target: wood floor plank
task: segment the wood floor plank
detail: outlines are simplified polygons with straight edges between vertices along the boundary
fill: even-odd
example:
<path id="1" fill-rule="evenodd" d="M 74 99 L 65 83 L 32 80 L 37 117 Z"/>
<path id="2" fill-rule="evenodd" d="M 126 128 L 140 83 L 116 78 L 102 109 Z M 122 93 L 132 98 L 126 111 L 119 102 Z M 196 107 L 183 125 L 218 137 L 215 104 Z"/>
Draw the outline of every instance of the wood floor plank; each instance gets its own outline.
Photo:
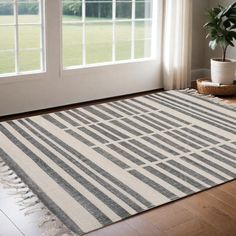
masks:
<path id="1" fill-rule="evenodd" d="M 108 236 L 113 235 L 114 231 L 112 227 L 110 226 L 106 226 L 108 227 L 105 227 L 101 229 L 91 232 L 85 235 L 88 236 Z"/>
<path id="2" fill-rule="evenodd" d="M 211 227 L 204 229 L 204 230 L 194 236 L 227 236 L 225 235 L 229 236 L 236 236 L 232 234 L 234 234 L 234 232 L 231 233 L 227 232 L 225 233 L 227 234 L 225 234 L 222 232 L 220 232 L 214 229 L 215 228 L 210 228 Z"/>
<path id="3" fill-rule="evenodd" d="M 219 188 L 214 188 L 207 192 L 207 193 L 212 196 L 224 203 L 235 209 L 236 209 L 236 196 L 233 195 L 227 192 L 222 190 Z"/>
<path id="4" fill-rule="evenodd" d="M 201 193 L 191 197 L 187 198 L 182 201 L 178 201 L 177 204 L 181 206 L 190 211 L 197 216 L 219 231 L 223 233 L 223 231 L 226 233 L 231 234 L 231 232 L 236 232 L 236 220 L 231 217 L 232 211 L 228 212 L 225 210 L 219 207 L 219 202 L 216 201 L 212 202 L 206 199 L 207 194 L 204 195 Z"/>
<path id="5" fill-rule="evenodd" d="M 191 235 L 191 236 L 202 235 L 207 232 L 207 233 L 211 232 L 211 235 L 218 236 L 216 235 L 220 236 L 219 232 L 207 223 L 201 219 L 197 217 L 196 217 L 191 220 L 187 221 L 186 222 L 171 228 L 168 230 L 167 231 L 168 234 L 172 236 L 176 236 Z M 209 234 L 206 235 L 209 236 Z"/>
<path id="6" fill-rule="evenodd" d="M 99 230 L 95 231 L 91 233 L 87 234 L 87 236 L 106 236 L 128 236 L 126 235 L 133 236 L 142 236 L 138 231 L 131 227 L 125 222 L 127 221 L 124 221 L 111 225 Z"/>
<path id="7" fill-rule="evenodd" d="M 231 96 L 226 98 L 224 98 L 224 102 L 227 103 L 232 104 L 236 104 L 236 94 L 235 96 Z"/>
<path id="8" fill-rule="evenodd" d="M 17 228 L 7 217 L 0 209 L 0 236 L 21 236 L 23 235 Z"/>
<path id="9" fill-rule="evenodd" d="M 219 188 L 223 191 L 224 191 L 234 196 L 236 196 L 236 181 L 234 181 L 229 183 L 228 183 L 220 186 Z"/>
<path id="10" fill-rule="evenodd" d="M 17 198 L 13 194 L 13 196 L 9 195 L 9 190 L 1 188 L 0 191 L 2 196 L 3 196 L 0 200 L 0 209 L 16 226 L 25 236 L 37 236 L 42 234 L 43 233 L 42 229 L 38 227 L 38 225 L 42 217 L 42 213 L 38 212 L 25 216 L 23 211 L 19 210 L 22 208 L 15 202 L 17 202 Z M 9 235 L 4 235 L 7 236 Z"/>
<path id="11" fill-rule="evenodd" d="M 169 204 L 165 206 L 160 207 L 149 212 L 140 216 L 144 221 L 148 221 L 150 222 L 160 229 L 164 231 L 177 225 L 181 224 L 194 218 L 195 216 L 191 212 L 184 208 L 180 206 L 173 203 L 174 204 Z"/>
<path id="12" fill-rule="evenodd" d="M 137 215 L 139 216 L 132 217 L 126 220 L 127 224 L 132 228 L 136 230 L 140 235 L 145 236 L 167 236 L 167 233 L 162 230 L 159 227 L 158 229 L 158 225 L 153 222 L 150 222 L 148 219 L 147 221 L 145 215 L 147 215 L 148 214 L 143 214 L 141 215 Z"/>

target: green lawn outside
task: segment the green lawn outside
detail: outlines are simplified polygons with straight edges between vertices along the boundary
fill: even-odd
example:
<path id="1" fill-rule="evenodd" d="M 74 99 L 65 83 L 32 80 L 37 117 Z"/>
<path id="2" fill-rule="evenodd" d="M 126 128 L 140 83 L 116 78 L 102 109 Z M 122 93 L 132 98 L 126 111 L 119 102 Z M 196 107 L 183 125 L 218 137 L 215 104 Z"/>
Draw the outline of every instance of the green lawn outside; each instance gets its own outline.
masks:
<path id="1" fill-rule="evenodd" d="M 107 22 L 102 23 L 91 23 L 86 26 L 86 63 L 90 64 L 102 62 L 108 62 L 112 60 L 112 24 Z M 19 26 L 19 44 L 20 48 L 19 59 L 19 63 L 20 71 L 25 71 L 36 70 L 40 68 L 40 50 L 30 51 L 28 49 L 34 48 L 39 49 L 40 47 L 40 43 L 39 38 L 40 30 L 38 26 Z M 82 29 L 81 25 L 71 25 L 65 24 L 63 28 L 63 58 L 65 67 L 72 66 L 81 65 L 82 61 Z M 1 51 L 2 50 L 14 50 L 14 28 L 10 26 L 6 27 L 1 26 L 0 29 L 0 73 L 9 73 L 14 72 L 15 66 L 14 51 Z M 127 60 L 131 58 L 131 23 L 127 22 L 123 23 L 116 23 L 116 60 Z M 135 58 L 142 58 L 150 54 L 148 47 L 149 43 L 145 38 L 150 38 L 150 26 L 143 22 L 137 22 L 135 29 Z M 20 16 L 20 22 L 25 23 L 38 21 L 38 17 L 33 15 Z M 12 16 L 0 16 L 0 23 L 12 23 Z M 79 20 L 79 17 L 64 16 L 63 22 Z"/>

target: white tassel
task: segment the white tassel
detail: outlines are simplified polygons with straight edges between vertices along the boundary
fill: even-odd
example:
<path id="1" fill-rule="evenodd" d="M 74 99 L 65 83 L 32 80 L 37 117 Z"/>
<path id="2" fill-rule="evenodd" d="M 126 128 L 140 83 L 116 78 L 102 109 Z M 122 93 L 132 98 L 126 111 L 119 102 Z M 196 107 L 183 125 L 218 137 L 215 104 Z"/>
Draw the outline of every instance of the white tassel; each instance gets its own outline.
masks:
<path id="1" fill-rule="evenodd" d="M 24 214 L 26 216 L 27 216 L 34 213 L 39 212 L 40 212 L 44 209 L 46 208 L 43 206 L 38 206 L 36 207 L 35 207 L 32 209 L 27 210 Z"/>
<path id="2" fill-rule="evenodd" d="M 14 173 L 8 168 L 7 169 L 3 170 L 5 169 L 1 170 L 1 176 L 4 176 L 2 177 L 6 176 L 10 176 Z"/>
<path id="3" fill-rule="evenodd" d="M 30 191 L 27 187 L 25 190 L 18 190 L 16 189 L 8 192 L 8 195 L 14 196 L 15 194 L 15 196 L 18 195 L 23 196 L 31 192 Z"/>
<path id="4" fill-rule="evenodd" d="M 42 227 L 49 223 L 55 222 L 56 220 L 57 219 L 50 217 L 52 216 L 47 216 L 49 217 L 45 217 L 44 221 L 42 221 L 39 225 L 39 227 Z"/>
<path id="5" fill-rule="evenodd" d="M 35 196 L 33 195 L 30 197 L 25 198 L 27 197 L 25 197 L 20 200 L 16 202 L 19 206 L 22 206 L 29 203 L 30 202 L 36 201 L 39 199 Z"/>
<path id="6" fill-rule="evenodd" d="M 8 195 L 14 196 L 17 200 L 16 202 L 19 207 L 21 211 L 25 211 L 24 214 L 26 216 L 39 212 L 43 213 L 43 217 L 40 221 L 39 227 L 43 228 L 44 234 L 43 232 L 42 236 L 74 236 L 75 234 L 70 231 L 64 224 L 45 207 L 35 194 L 31 191 L 27 185 L 23 183 L 19 177 L 12 171 L 0 157 L 0 182 L 3 186 L 4 189 L 11 190 L 7 191 Z"/>
<path id="7" fill-rule="evenodd" d="M 7 181 L 6 180 L 4 188 L 7 189 L 14 189 L 18 190 L 19 189 L 23 189 L 28 188 L 22 183 L 18 183 Z"/>
<path id="8" fill-rule="evenodd" d="M 41 203 L 39 200 L 35 200 L 37 201 L 33 201 L 28 203 L 24 203 L 23 206 L 25 207 L 19 209 L 22 211 L 35 206 Z"/>
<path id="9" fill-rule="evenodd" d="M 56 224 L 56 223 L 55 221 L 53 227 L 49 227 L 48 230 L 45 231 L 42 236 L 75 236 L 77 235 L 73 233 L 61 223 L 59 224 L 61 225 Z"/>
<path id="10" fill-rule="evenodd" d="M 224 100 L 218 97 L 213 96 L 215 95 L 211 95 L 199 94 L 197 90 L 195 89 L 185 89 L 183 90 L 179 90 L 183 92 L 183 93 L 187 93 L 193 95 L 197 97 L 200 97 L 204 99 L 209 101 L 209 100 L 215 103 L 215 104 L 219 104 L 223 106 L 224 107 L 230 108 L 231 109 L 236 110 L 236 105 L 229 104 L 221 102 Z"/>
<path id="11" fill-rule="evenodd" d="M 69 230 L 65 228 L 61 229 L 59 229 L 55 227 L 54 228 L 50 228 L 45 232 L 44 233 L 42 236 L 71 236 L 76 235 L 74 234 Z"/>
<path id="12" fill-rule="evenodd" d="M 55 236 L 66 236 L 73 235 L 68 229 L 64 228 L 60 230 L 58 230 L 60 231 L 56 233 Z"/>

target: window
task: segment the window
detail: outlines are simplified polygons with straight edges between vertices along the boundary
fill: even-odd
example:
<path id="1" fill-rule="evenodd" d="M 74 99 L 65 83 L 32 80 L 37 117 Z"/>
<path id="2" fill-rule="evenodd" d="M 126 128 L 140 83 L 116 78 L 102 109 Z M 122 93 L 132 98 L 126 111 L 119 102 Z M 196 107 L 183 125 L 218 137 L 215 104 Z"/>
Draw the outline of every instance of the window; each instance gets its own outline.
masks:
<path id="1" fill-rule="evenodd" d="M 43 0 L 0 0 L 0 76 L 8 74 L 18 74 L 31 72 L 42 71 L 44 70 L 44 51 L 43 10 Z"/>
<path id="2" fill-rule="evenodd" d="M 0 100 L 8 98 L 6 104 L 0 103 L 0 115 L 5 115 L 82 102 L 112 97 L 156 89 L 162 87 L 162 46 L 164 5 L 162 0 L 24 0 L 0 0 Z"/>
<path id="3" fill-rule="evenodd" d="M 63 17 L 62 21 L 63 25 L 62 29 L 63 35 L 63 62 L 64 68 L 82 66 L 99 63 L 120 61 L 125 60 L 132 60 L 151 57 L 152 33 L 152 0 L 62 0 Z"/>

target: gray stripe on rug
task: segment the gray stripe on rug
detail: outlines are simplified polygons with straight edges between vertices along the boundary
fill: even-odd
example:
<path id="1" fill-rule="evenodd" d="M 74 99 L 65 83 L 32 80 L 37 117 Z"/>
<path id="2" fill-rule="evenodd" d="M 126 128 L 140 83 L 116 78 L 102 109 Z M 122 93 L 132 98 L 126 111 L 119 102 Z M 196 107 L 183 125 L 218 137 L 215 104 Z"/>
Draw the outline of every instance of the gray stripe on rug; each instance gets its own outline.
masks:
<path id="1" fill-rule="evenodd" d="M 84 196 L 67 182 L 58 174 L 44 162 L 41 158 L 36 155 L 28 148 L 14 136 L 4 127 L 0 124 L 0 129 L 3 134 L 11 140 L 13 144 L 14 144 L 20 149 L 30 158 L 39 166 L 52 178 L 53 178 L 56 183 L 63 187 L 64 191 L 65 190 L 88 211 L 103 225 L 112 223 L 111 219 L 110 219 L 104 214 L 93 204 Z"/>
<path id="2" fill-rule="evenodd" d="M 17 175 L 25 182 L 27 182 L 27 184 L 40 199 L 48 208 L 50 210 L 60 219 L 64 222 L 64 224 L 74 232 L 80 235 L 84 234 L 84 233 L 72 219 L 66 215 L 64 211 L 56 205 L 54 201 L 49 198 L 42 189 L 40 189 L 36 183 L 31 180 L 23 169 L 18 165 L 12 159 L 5 151 L 0 148 L 0 155 L 3 160 L 7 163 L 10 168 L 17 172 Z"/>
<path id="3" fill-rule="evenodd" d="M 66 150 L 68 151 L 75 156 L 80 160 L 88 165 L 93 169 L 97 171 L 98 173 L 102 175 L 121 188 L 139 201 L 148 207 L 154 206 L 142 196 L 126 185 L 117 179 L 112 175 L 105 170 L 101 168 L 97 165 L 84 156 L 76 150 L 49 132 L 45 129 L 40 126 L 30 119 L 28 117 L 26 120 L 37 129 L 41 132 L 43 133 L 52 140 L 54 141 Z"/>
<path id="4" fill-rule="evenodd" d="M 216 122 L 214 122 L 208 118 L 205 118 L 201 116 L 198 114 L 196 116 L 195 112 L 191 111 L 189 112 L 185 110 L 188 110 L 183 107 L 178 106 L 178 105 L 167 101 L 160 98 L 157 99 L 157 98 L 148 97 L 146 98 L 157 103 L 159 103 L 174 110 L 189 116 L 197 119 L 204 122 L 212 125 L 216 127 L 231 133 L 236 134 L 236 132 L 231 129 L 219 124 Z"/>

